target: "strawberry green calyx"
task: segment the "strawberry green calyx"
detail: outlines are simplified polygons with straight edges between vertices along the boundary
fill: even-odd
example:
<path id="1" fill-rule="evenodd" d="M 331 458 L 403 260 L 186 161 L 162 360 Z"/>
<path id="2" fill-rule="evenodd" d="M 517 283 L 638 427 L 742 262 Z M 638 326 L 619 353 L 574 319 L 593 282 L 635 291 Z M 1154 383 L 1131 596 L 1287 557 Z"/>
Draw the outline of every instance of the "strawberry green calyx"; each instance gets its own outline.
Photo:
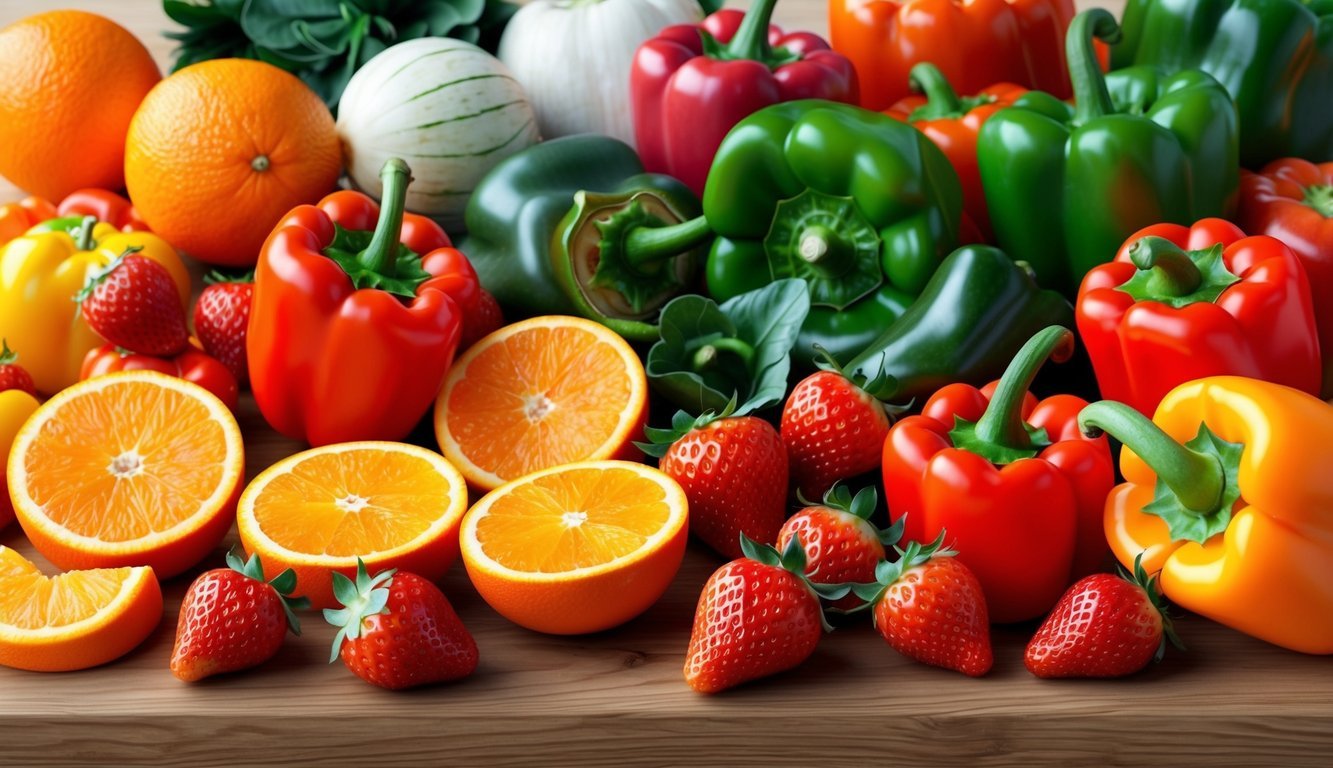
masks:
<path id="1" fill-rule="evenodd" d="M 7 343 L 7 339 L 0 339 L 0 365 L 8 365 L 15 364 L 19 356 L 9 348 Z"/>
<path id="2" fill-rule="evenodd" d="M 387 603 L 390 596 L 389 588 L 398 569 L 389 569 L 370 577 L 364 563 L 359 557 L 357 563 L 357 572 L 355 581 L 335 571 L 333 575 L 333 591 L 340 604 L 345 607 L 338 609 L 324 609 L 323 616 L 327 623 L 340 628 L 333 641 L 330 663 L 336 662 L 344 641 L 359 638 L 364 620 L 372 616 L 387 613 Z"/>
<path id="3" fill-rule="evenodd" d="M 829 351 L 816 343 L 814 349 L 816 354 L 815 365 L 821 370 L 838 374 L 855 386 L 873 397 L 891 418 L 903 413 L 912 407 L 914 401 L 901 405 L 886 402 L 887 393 L 896 392 L 900 386 L 897 379 L 890 374 L 882 371 L 869 380 L 864 376 L 848 370 L 839 364 Z"/>
<path id="4" fill-rule="evenodd" d="M 311 605 L 307 597 L 291 597 L 297 585 L 297 577 L 293 569 L 288 568 L 270 580 L 265 579 L 261 560 L 258 554 L 252 554 L 248 560 L 242 560 L 241 552 L 238 548 L 234 548 L 226 554 L 226 562 L 229 568 L 247 577 L 269 585 L 278 595 L 282 604 L 288 627 L 297 637 L 301 634 L 299 620 L 295 611 L 308 609 Z"/>
<path id="5" fill-rule="evenodd" d="M 72 299 L 76 302 L 81 303 L 89 298 L 97 287 L 103 283 L 122 266 L 126 258 L 143 250 L 142 246 L 129 246 L 107 265 L 89 277 L 82 288 Z"/>
<path id="6" fill-rule="evenodd" d="M 646 454 L 655 458 L 662 458 L 674 443 L 692 431 L 702 429 L 715 422 L 737 415 L 737 400 L 734 394 L 725 408 L 720 412 L 707 411 L 696 418 L 682 410 L 676 412 L 672 419 L 672 425 L 669 429 L 645 427 L 644 432 L 647 442 L 637 442 L 633 444 Z"/>
<path id="7" fill-rule="evenodd" d="M 253 283 L 255 279 L 255 271 L 251 270 L 241 274 L 231 275 L 218 270 L 212 270 L 204 276 L 204 282 L 206 285 L 229 284 L 246 284 Z"/>
<path id="8" fill-rule="evenodd" d="M 868 608 L 876 604 L 883 595 L 907 570 L 927 562 L 936 557 L 952 557 L 958 552 L 944 547 L 946 532 L 942 529 L 934 541 L 925 545 L 915 541 L 909 543 L 905 549 L 894 547 L 901 557 L 895 562 L 884 560 L 877 565 L 875 573 L 876 582 L 850 585 L 850 591 L 865 603 L 850 613 Z"/>
<path id="9" fill-rule="evenodd" d="M 877 490 L 872 486 L 861 489 L 853 496 L 849 488 L 837 482 L 825 494 L 821 502 L 811 502 L 804 497 L 801 491 L 797 490 L 797 498 L 806 507 L 820 506 L 849 514 L 869 523 L 878 505 Z M 888 528 L 882 529 L 870 524 L 881 544 L 885 546 L 894 546 L 901 540 L 905 525 L 905 516 L 902 516 Z"/>
<path id="10" fill-rule="evenodd" d="M 1163 638 L 1153 658 L 1154 662 L 1160 662 L 1164 656 L 1168 640 L 1177 650 L 1187 650 L 1175 631 L 1173 622 L 1168 611 L 1168 606 L 1158 584 L 1158 574 L 1148 575 L 1142 564 L 1143 552 L 1135 557 L 1132 573 L 1122 567 L 1118 567 L 1119 576 L 1142 589 L 1148 597 L 1152 605 L 1161 617 L 1163 629 Z"/>
<path id="11" fill-rule="evenodd" d="M 852 586 L 844 584 L 821 584 L 810 581 L 805 572 L 807 561 L 805 550 L 800 541 L 799 534 L 793 535 L 781 552 L 771 545 L 757 543 L 741 532 L 740 537 L 740 545 L 743 555 L 751 560 L 787 571 L 800 580 L 815 597 L 831 601 L 841 599 L 852 591 Z M 830 632 L 834 628 L 828 623 L 821 604 L 819 610 L 821 624 L 825 632 Z"/>

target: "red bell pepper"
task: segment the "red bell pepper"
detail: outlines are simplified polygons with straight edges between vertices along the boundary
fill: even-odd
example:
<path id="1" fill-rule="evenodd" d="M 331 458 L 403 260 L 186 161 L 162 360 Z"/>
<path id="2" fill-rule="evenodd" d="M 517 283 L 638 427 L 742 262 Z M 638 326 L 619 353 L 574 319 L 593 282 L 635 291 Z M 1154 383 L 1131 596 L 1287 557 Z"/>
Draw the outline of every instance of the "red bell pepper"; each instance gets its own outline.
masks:
<path id="1" fill-rule="evenodd" d="M 1257 175 L 1242 171 L 1240 186 L 1237 222 L 1246 232 L 1274 237 L 1284 242 L 1301 261 L 1309 281 L 1321 348 L 1325 355 L 1321 396 L 1327 399 L 1333 396 L 1333 162 L 1316 164 L 1300 159 L 1281 159 L 1268 164 Z"/>
<path id="2" fill-rule="evenodd" d="M 1320 391 L 1322 368 L 1309 284 L 1299 259 L 1279 239 L 1263 236 L 1247 237 L 1241 229 L 1222 219 L 1204 219 L 1189 227 L 1173 224 L 1150 225 L 1131 236 L 1121 247 L 1113 262 L 1094 268 L 1084 278 L 1076 301 L 1076 323 L 1088 351 L 1103 398 L 1128 404 L 1150 418 L 1165 395 L 1179 384 L 1209 376 L 1235 375 L 1275 382 L 1314 394 Z"/>
<path id="3" fill-rule="evenodd" d="M 0 205 L 0 246 L 24 234 L 34 226 L 58 215 L 54 205 L 42 198 L 31 196 L 19 201 Z"/>
<path id="4" fill-rule="evenodd" d="M 89 188 L 77 190 L 66 197 L 57 207 L 57 216 L 66 217 L 93 215 L 100 221 L 108 223 L 123 232 L 142 231 L 151 231 L 129 200 L 118 194 L 107 190 Z"/>
<path id="5" fill-rule="evenodd" d="M 282 434 L 317 445 L 358 440 L 399 440 L 407 435 L 431 406 L 455 355 L 464 320 L 462 305 L 477 301 L 481 289 L 469 262 L 453 249 L 444 230 L 425 217 L 403 213 L 410 171 L 403 161 L 391 157 L 382 171 L 384 210 L 362 193 L 346 191 L 331 194 L 316 206 L 298 205 L 269 236 L 258 260 L 247 342 L 252 391 L 265 419 Z"/>
<path id="6" fill-rule="evenodd" d="M 920 414 L 895 423 L 885 442 L 882 460 L 883 479 L 891 519 L 905 519 L 904 540 L 930 541 L 947 529 L 951 548 L 958 549 L 958 559 L 974 571 L 983 586 L 991 620 L 1002 623 L 1031 619 L 1047 613 L 1071 582 L 1099 568 L 1107 549 L 1102 523 L 1105 500 L 1114 484 L 1114 468 L 1105 438 L 1088 439 L 1080 432 L 1076 418 L 1087 402 L 1073 395 L 1057 395 L 1038 402 L 1026 391 L 1041 364 L 1054 353 L 1062 360 L 1072 352 L 1074 337 L 1068 329 L 1054 325 L 1039 332 L 1020 349 L 1000 380 L 981 389 L 958 383 L 935 392 Z"/>
<path id="7" fill-rule="evenodd" d="M 676 177 L 701 196 L 715 152 L 726 134 L 736 123 L 759 109 L 779 102 L 813 98 L 856 104 L 859 95 L 855 69 L 846 57 L 831 50 L 827 42 L 810 32 L 785 34 L 768 23 L 777 0 L 756 0 L 746 13 L 727 8 L 710 15 L 699 25 L 671 25 L 638 48 L 632 68 L 630 86 L 637 148 L 646 170 Z"/>
<path id="8" fill-rule="evenodd" d="M 98 376 L 120 371 L 153 370 L 197 384 L 218 397 L 229 410 L 235 411 L 238 403 L 238 384 L 236 378 L 221 362 L 204 352 L 196 339 L 190 339 L 191 344 L 185 351 L 171 358 L 158 357 L 133 353 L 109 344 L 91 350 L 85 357 L 81 368 L 80 379 L 85 380 Z"/>
<path id="9" fill-rule="evenodd" d="M 1010 83 L 999 83 L 991 85 L 970 96 L 959 97 L 941 71 L 931 63 L 923 62 L 911 67 L 910 78 L 912 87 L 923 95 L 906 96 L 884 112 L 888 115 L 918 128 L 942 150 L 958 174 L 963 187 L 965 215 L 978 230 L 985 241 L 991 241 L 992 235 L 977 159 L 976 147 L 979 133 L 986 120 L 997 111 L 1012 104 L 1029 89 Z"/>

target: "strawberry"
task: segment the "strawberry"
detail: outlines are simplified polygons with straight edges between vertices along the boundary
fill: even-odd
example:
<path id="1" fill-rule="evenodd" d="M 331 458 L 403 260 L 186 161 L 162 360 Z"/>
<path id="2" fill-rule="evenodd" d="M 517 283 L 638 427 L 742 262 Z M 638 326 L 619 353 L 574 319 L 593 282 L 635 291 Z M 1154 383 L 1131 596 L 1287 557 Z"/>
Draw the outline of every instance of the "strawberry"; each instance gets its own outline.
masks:
<path id="1" fill-rule="evenodd" d="M 467 349 L 480 339 L 504 326 L 504 319 L 502 310 L 499 303 L 492 294 L 484 289 L 480 289 L 480 295 L 474 308 L 465 315 L 460 341 L 458 347 L 459 352 Z"/>
<path id="2" fill-rule="evenodd" d="M 831 585 L 874 581 L 877 564 L 886 558 L 886 547 L 897 543 L 903 532 L 904 516 L 888 529 L 880 530 L 869 521 L 877 506 L 877 493 L 873 487 L 864 488 L 853 497 L 845 486 L 835 485 L 824 497 L 823 504 L 808 504 L 784 523 L 778 535 L 778 549 L 785 548 L 794 537 L 800 535 L 807 561 L 805 574 L 812 582 Z M 854 608 L 859 602 L 855 596 L 849 594 L 833 605 L 834 609 L 847 610 Z"/>
<path id="3" fill-rule="evenodd" d="M 801 664 L 812 654 L 827 627 L 821 608 L 820 595 L 833 600 L 847 594 L 848 586 L 834 588 L 813 585 L 804 577 L 805 557 L 798 536 L 794 536 L 782 552 L 743 537 L 740 545 L 745 555 L 722 566 L 706 582 L 698 602 L 684 668 L 685 681 L 699 693 L 715 693 L 752 680 L 786 671 Z"/>
<path id="4" fill-rule="evenodd" d="M 139 247 L 130 247 L 102 270 L 93 275 L 76 298 L 81 304 L 83 318 L 92 330 L 108 342 L 136 353 L 169 358 L 182 351 L 188 343 L 189 334 L 178 290 L 166 268 L 151 259 L 136 255 Z"/>
<path id="5" fill-rule="evenodd" d="M 660 458 L 659 468 L 681 485 L 689 502 L 691 532 L 715 551 L 729 558 L 741 557 L 740 533 L 769 546 L 775 543 L 786 516 L 788 474 L 786 453 L 778 434 L 771 424 L 757 417 L 733 415 L 734 401 L 719 414 L 708 412 L 695 419 L 682 411 L 674 415 L 672 429 L 645 429 L 645 434 L 653 443 L 637 444 L 646 453 Z"/>
<path id="6" fill-rule="evenodd" d="M 228 277 L 216 271 L 205 277 L 206 286 L 200 294 L 194 308 L 193 317 L 195 333 L 207 353 L 224 364 L 242 387 L 249 380 L 246 353 L 246 336 L 253 293 L 253 272 L 239 277 Z"/>
<path id="7" fill-rule="evenodd" d="M 1093 574 L 1082 579 L 1067 590 L 1037 631 L 1026 648 L 1025 667 L 1040 678 L 1095 677 L 1117 677 L 1132 674 L 1163 657 L 1167 638 L 1179 648 L 1183 647 L 1175 634 L 1154 577 L 1148 577 L 1137 557 L 1132 575 Z"/>
<path id="8" fill-rule="evenodd" d="M 334 639 L 330 664 L 340 656 L 348 669 L 369 683 L 394 690 L 463 678 L 474 672 L 478 662 L 478 647 L 443 593 L 431 582 L 414 574 L 391 569 L 370 577 L 363 562 L 359 560 L 355 582 L 336 571 L 333 576 L 334 593 L 344 608 L 324 610 L 324 619 L 340 629 Z"/>
<path id="9" fill-rule="evenodd" d="M 7 340 L 0 340 L 0 392 L 11 390 L 20 390 L 35 396 L 35 384 L 30 374 L 16 362 L 18 358 L 17 354 L 8 347 Z"/>
<path id="10" fill-rule="evenodd" d="M 212 675 L 245 669 L 259 665 L 277 653 L 288 629 L 299 636 L 300 626 L 294 611 L 309 607 L 308 599 L 290 597 L 297 580 L 295 572 L 288 569 L 266 583 L 260 559 L 256 554 L 243 562 L 234 549 L 226 555 L 227 568 L 213 569 L 202 574 L 189 586 L 181 605 L 170 668 L 176 677 L 189 683 Z"/>
<path id="11" fill-rule="evenodd" d="M 853 592 L 872 606 L 875 628 L 895 650 L 919 662 L 961 672 L 976 678 L 990 671 L 993 660 L 986 603 L 980 583 L 972 571 L 952 556 L 955 552 L 941 549 L 944 535 L 942 531 L 938 539 L 924 547 L 917 542 L 910 543 L 897 562 L 881 561 L 876 570 L 876 583 L 855 585 Z"/>
<path id="12" fill-rule="evenodd" d="M 880 466 L 883 444 L 890 427 L 890 419 L 885 407 L 850 379 L 837 371 L 825 370 L 814 373 L 797 384 L 786 401 L 781 418 L 781 436 L 787 451 L 792 478 L 800 492 L 807 498 L 820 498 L 838 481 L 874 470 Z"/>

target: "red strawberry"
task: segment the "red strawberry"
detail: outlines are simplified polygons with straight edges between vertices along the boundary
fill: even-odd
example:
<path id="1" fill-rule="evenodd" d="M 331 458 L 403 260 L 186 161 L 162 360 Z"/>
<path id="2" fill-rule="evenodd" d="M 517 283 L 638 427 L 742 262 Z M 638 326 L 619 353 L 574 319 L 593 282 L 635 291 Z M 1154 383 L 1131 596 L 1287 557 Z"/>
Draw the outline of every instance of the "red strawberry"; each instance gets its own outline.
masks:
<path id="1" fill-rule="evenodd" d="M 0 340 L 0 392 L 11 390 L 20 390 L 32 395 L 36 394 L 34 381 L 29 373 L 22 367 L 16 364 L 18 357 L 7 345 L 7 340 Z"/>
<path id="2" fill-rule="evenodd" d="M 131 246 L 104 269 L 92 276 L 77 297 L 81 304 L 83 317 L 91 329 L 108 342 L 136 353 L 164 357 L 174 356 L 187 346 L 189 335 L 185 315 L 177 288 L 166 268 L 146 257 L 135 255 L 139 248 Z"/>
<path id="3" fill-rule="evenodd" d="M 259 555 L 253 555 L 244 563 L 234 550 L 225 557 L 229 567 L 211 570 L 202 574 L 189 586 L 181 605 L 170 669 L 177 678 L 189 683 L 216 674 L 241 670 L 259 665 L 276 654 L 288 629 L 299 636 L 300 628 L 294 610 L 309 607 L 307 598 L 290 598 L 297 581 L 294 570 L 288 569 L 266 583 Z"/>
<path id="4" fill-rule="evenodd" d="M 823 505 L 809 504 L 800 510 L 783 524 L 778 537 L 778 549 L 784 548 L 798 534 L 807 558 L 805 574 L 812 582 L 832 585 L 871 582 L 875 579 L 876 566 L 887 557 L 885 547 L 896 544 L 901 537 L 905 518 L 901 518 L 888 529 L 879 530 L 869 521 L 877 506 L 877 493 L 873 487 L 864 488 L 853 497 L 845 486 L 836 485 L 824 496 Z M 855 595 L 846 595 L 831 607 L 841 610 L 853 609 L 859 602 Z"/>
<path id="5" fill-rule="evenodd" d="M 686 682 L 700 693 L 715 693 L 748 681 L 783 672 L 801 664 L 812 654 L 827 626 L 824 621 L 817 589 L 832 599 L 847 594 L 847 586 L 832 590 L 810 584 L 804 576 L 805 558 L 798 537 L 794 537 L 781 554 L 775 548 L 742 538 L 741 547 L 746 555 L 724 565 L 711 576 L 703 588 L 696 611 L 684 669 Z"/>
<path id="6" fill-rule="evenodd" d="M 229 277 L 213 271 L 205 278 L 206 286 L 200 294 L 194 308 L 193 318 L 195 333 L 207 353 L 224 364 L 242 387 L 248 382 L 248 370 L 246 352 L 246 336 L 253 293 L 253 272 L 240 277 Z"/>
<path id="7" fill-rule="evenodd" d="M 732 416 L 732 404 L 720 414 L 706 413 L 695 420 L 684 412 L 677 412 L 671 429 L 645 429 L 645 434 L 653 443 L 639 445 L 647 454 L 660 457 L 659 468 L 683 487 L 689 504 L 691 533 L 725 557 L 741 557 L 740 533 L 763 544 L 774 545 L 785 519 L 788 478 L 787 456 L 778 433 L 768 422 L 754 416 Z"/>
<path id="8" fill-rule="evenodd" d="M 883 444 L 890 427 L 888 413 L 882 404 L 842 374 L 834 371 L 821 371 L 809 376 L 797 384 L 786 401 L 781 420 L 781 437 L 786 447 L 793 481 L 805 498 L 820 498 L 835 482 L 871 471 L 880 466 Z"/>
<path id="9" fill-rule="evenodd" d="M 1137 672 L 1164 655 L 1166 639 L 1181 648 L 1156 585 L 1156 577 L 1149 577 L 1136 557 L 1133 575 L 1093 574 L 1078 581 L 1062 596 L 1027 646 L 1024 662 L 1029 671 L 1042 678 L 1089 677 L 1119 677 Z"/>
<path id="10" fill-rule="evenodd" d="M 973 573 L 953 556 L 954 552 L 940 549 L 944 535 L 942 531 L 936 541 L 924 547 L 917 542 L 910 543 L 897 562 L 882 561 L 877 569 L 876 583 L 856 585 L 854 592 L 873 606 L 875 627 L 894 649 L 919 662 L 961 672 L 976 678 L 990 671 L 993 660 L 986 603 L 979 581 Z"/>
<path id="11" fill-rule="evenodd" d="M 356 581 L 334 572 L 334 591 L 343 608 L 324 610 L 324 619 L 340 629 L 334 639 L 330 664 L 340 656 L 350 670 L 367 682 L 388 689 L 400 689 L 462 678 L 472 673 L 478 664 L 478 647 L 443 593 L 433 584 L 420 576 L 390 569 L 370 578 L 363 563 L 359 559 Z"/>
<path id="12" fill-rule="evenodd" d="M 484 289 L 480 289 L 480 295 L 474 309 L 465 315 L 460 341 L 458 347 L 459 352 L 463 351 L 485 336 L 501 328 L 505 324 L 502 310 L 499 303 L 492 294 Z"/>

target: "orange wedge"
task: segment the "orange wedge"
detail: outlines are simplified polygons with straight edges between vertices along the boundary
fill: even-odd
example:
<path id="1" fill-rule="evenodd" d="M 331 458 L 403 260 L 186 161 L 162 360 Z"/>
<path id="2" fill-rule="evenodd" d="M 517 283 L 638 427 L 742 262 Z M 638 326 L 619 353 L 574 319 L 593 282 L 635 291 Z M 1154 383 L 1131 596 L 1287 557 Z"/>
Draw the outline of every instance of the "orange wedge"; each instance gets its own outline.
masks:
<path id="1" fill-rule="evenodd" d="M 10 548 L 0 546 L 0 665 L 35 671 L 68 671 L 88 668 L 112 661 L 133 649 L 151 634 L 163 615 L 163 599 L 159 583 L 150 567 L 130 567 L 74 571 L 53 577 L 44 576 L 35 565 Z"/>
<path id="2" fill-rule="evenodd" d="M 467 507 L 467 485 L 459 472 L 439 454 L 413 445 L 388 442 L 356 442 L 323 446 L 290 456 L 265 470 L 242 493 L 237 510 L 239 535 L 247 553 L 259 553 L 268 579 L 291 567 L 297 574 L 296 594 L 308 596 L 316 608 L 336 607 L 331 576 L 336 570 L 353 579 L 360 556 L 371 573 L 394 567 L 434 580 L 442 576 L 458 555 L 458 529 Z"/>
<path id="3" fill-rule="evenodd" d="M 554 634 L 581 634 L 609 629 L 639 615 L 662 596 L 680 567 L 687 539 L 687 502 L 681 486 L 660 471 L 644 465 L 621 461 L 597 461 L 572 464 L 544 470 L 509 483 L 484 496 L 466 515 L 460 535 L 462 556 L 470 578 L 482 598 L 503 616 L 527 628 Z"/>
<path id="4" fill-rule="evenodd" d="M 630 441 L 640 438 L 647 414 L 647 383 L 642 363 L 627 342 L 604 326 L 581 318 L 548 315 L 509 325 L 481 339 L 454 363 L 435 405 L 435 431 L 442 451 L 474 487 L 487 491 L 534 471 L 578 461 L 640 456 Z"/>
<path id="5" fill-rule="evenodd" d="M 147 565 L 164 579 L 181 573 L 208 555 L 226 535 L 244 471 L 242 437 L 234 417 L 220 400 L 200 386 L 158 372 L 136 371 L 112 374 L 77 383 L 43 404 L 19 431 L 9 457 L 7 474 L 16 515 L 33 546 L 52 563 L 65 570 Z"/>

